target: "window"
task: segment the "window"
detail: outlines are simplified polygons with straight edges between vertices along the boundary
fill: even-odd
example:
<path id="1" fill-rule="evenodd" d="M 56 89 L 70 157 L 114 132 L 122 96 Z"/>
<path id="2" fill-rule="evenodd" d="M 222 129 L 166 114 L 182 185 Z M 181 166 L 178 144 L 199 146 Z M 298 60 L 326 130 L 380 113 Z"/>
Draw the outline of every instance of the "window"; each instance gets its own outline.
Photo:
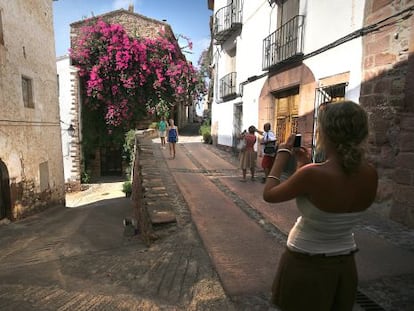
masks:
<path id="1" fill-rule="evenodd" d="M 49 170 L 48 163 L 47 161 L 39 164 L 39 168 L 40 186 L 40 191 L 42 192 L 50 188 L 49 183 Z"/>
<path id="2" fill-rule="evenodd" d="M 277 20 L 278 28 L 279 28 L 294 17 L 299 14 L 299 0 L 281 0 L 277 1 L 278 8 L 277 13 Z"/>
<path id="3" fill-rule="evenodd" d="M 316 89 L 315 100 L 314 123 L 313 135 L 312 144 L 312 156 L 313 162 L 323 162 L 325 159 L 325 154 L 316 152 L 316 141 L 318 121 L 318 117 L 319 107 L 322 105 L 330 103 L 334 103 L 345 99 L 346 88 L 349 83 L 341 83 L 322 87 Z"/>
<path id="4" fill-rule="evenodd" d="M 341 83 L 339 84 L 321 87 L 316 89 L 316 104 L 315 102 L 316 110 L 321 104 L 335 102 L 346 99 L 345 98 L 345 92 L 347 84 L 348 83 Z"/>
<path id="5" fill-rule="evenodd" d="M 22 76 L 22 92 L 24 107 L 30 108 L 34 108 L 33 96 L 32 83 L 32 79 Z"/>
<path id="6" fill-rule="evenodd" d="M 2 11 L 0 8 L 0 45 L 4 45 L 4 41 L 3 28 L 2 15 Z"/>
<path id="7" fill-rule="evenodd" d="M 280 142 L 284 141 L 293 133 L 297 133 L 298 124 L 299 102 L 299 86 L 294 88 L 280 92 L 274 94 L 275 99 L 275 103 L 274 116 L 273 122 L 277 139 Z"/>

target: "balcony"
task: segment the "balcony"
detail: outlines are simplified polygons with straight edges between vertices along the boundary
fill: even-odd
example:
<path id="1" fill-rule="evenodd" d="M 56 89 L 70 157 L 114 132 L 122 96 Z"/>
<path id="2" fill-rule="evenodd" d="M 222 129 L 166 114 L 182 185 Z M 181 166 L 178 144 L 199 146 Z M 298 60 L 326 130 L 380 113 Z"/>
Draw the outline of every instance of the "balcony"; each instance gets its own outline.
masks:
<path id="1" fill-rule="evenodd" d="M 284 63 L 302 60 L 303 56 L 303 35 L 304 15 L 297 15 L 283 25 L 263 40 L 263 55 L 262 70 L 268 70 Z"/>
<path id="2" fill-rule="evenodd" d="M 220 87 L 220 97 L 223 101 L 232 99 L 236 97 L 237 97 L 236 86 L 236 72 L 231 72 L 231 73 L 227 75 L 220 79 L 219 83 Z"/>
<path id="3" fill-rule="evenodd" d="M 231 35 L 239 31 L 242 27 L 242 13 L 241 4 L 240 0 L 233 0 L 232 3 L 218 10 L 215 15 L 214 22 L 214 30 L 213 34 L 217 44 L 221 44 L 227 40 Z"/>

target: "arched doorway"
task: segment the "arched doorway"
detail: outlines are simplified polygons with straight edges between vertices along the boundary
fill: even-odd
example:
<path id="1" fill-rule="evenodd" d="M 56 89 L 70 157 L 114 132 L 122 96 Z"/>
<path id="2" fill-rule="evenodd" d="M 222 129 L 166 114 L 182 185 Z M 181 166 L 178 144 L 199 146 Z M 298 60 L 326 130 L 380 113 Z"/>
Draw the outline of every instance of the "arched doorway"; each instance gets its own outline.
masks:
<path id="1" fill-rule="evenodd" d="M 0 220 L 6 217 L 10 219 L 11 217 L 10 191 L 9 176 L 7 167 L 4 162 L 0 160 Z"/>
<path id="2" fill-rule="evenodd" d="M 293 133 L 301 133 L 303 146 L 310 147 L 313 135 L 313 128 L 315 89 L 317 85 L 314 75 L 310 69 L 305 64 L 301 64 L 295 67 L 290 67 L 286 69 L 273 72 L 264 83 L 261 92 L 259 100 L 259 127 L 269 122 L 276 135 L 279 142 L 283 142 Z"/>

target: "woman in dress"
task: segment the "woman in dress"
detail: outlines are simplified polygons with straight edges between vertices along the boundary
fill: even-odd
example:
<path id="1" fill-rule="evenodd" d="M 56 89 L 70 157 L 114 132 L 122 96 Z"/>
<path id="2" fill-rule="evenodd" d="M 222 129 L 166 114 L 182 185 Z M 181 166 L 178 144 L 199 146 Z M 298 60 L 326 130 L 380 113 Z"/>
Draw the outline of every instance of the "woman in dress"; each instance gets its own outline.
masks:
<path id="1" fill-rule="evenodd" d="M 301 214 L 288 235 L 287 246 L 281 258 L 272 288 L 272 302 L 284 311 L 299 310 L 324 310 L 351 311 L 354 304 L 358 281 L 354 253 L 358 250 L 354 239 L 353 228 L 373 202 L 376 196 L 378 178 L 376 169 L 365 159 L 362 145 L 368 135 L 368 116 L 359 104 L 349 101 L 325 104 L 321 109 L 318 118 L 317 147 L 327 156 L 323 163 L 310 163 L 310 157 L 305 147 L 293 148 L 295 135 L 291 136 L 286 143 L 280 145 L 272 168 L 267 178 L 263 194 L 264 201 L 273 203 L 282 202 L 296 198 L 296 205 Z M 295 156 L 297 163 L 297 171 L 282 183 L 280 179 L 283 169 L 291 156 Z"/>
<path id="2" fill-rule="evenodd" d="M 169 120 L 168 133 L 168 141 L 169 145 L 170 159 L 175 159 L 176 151 L 176 150 L 175 146 L 178 140 L 178 129 L 176 125 L 175 127 L 174 120 L 172 119 Z"/>
<path id="3" fill-rule="evenodd" d="M 256 142 L 256 138 L 255 133 L 256 129 L 255 126 L 251 126 L 248 128 L 248 132 L 243 132 L 239 138 L 245 140 L 245 147 L 240 152 L 240 167 L 242 170 L 242 176 L 241 182 L 246 182 L 246 176 L 248 167 L 250 170 L 251 176 L 251 180 L 254 181 L 255 179 L 255 172 L 257 157 L 257 152 L 253 149 Z"/>

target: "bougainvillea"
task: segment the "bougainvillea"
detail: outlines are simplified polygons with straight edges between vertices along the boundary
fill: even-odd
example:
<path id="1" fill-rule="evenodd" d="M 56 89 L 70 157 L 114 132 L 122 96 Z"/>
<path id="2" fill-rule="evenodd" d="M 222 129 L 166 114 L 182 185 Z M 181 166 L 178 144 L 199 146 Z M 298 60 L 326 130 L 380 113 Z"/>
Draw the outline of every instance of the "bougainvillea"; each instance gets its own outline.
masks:
<path id="1" fill-rule="evenodd" d="M 170 106 L 181 100 L 195 100 L 205 92 L 205 86 L 202 77 L 190 62 L 186 61 L 176 41 L 169 39 L 163 32 L 156 38 L 138 38 L 130 37 L 121 25 L 109 24 L 99 18 L 98 20 L 82 28 L 80 35 L 70 52 L 74 65 L 79 68 L 79 73 L 85 83 L 86 93 L 85 104 L 90 108 L 103 112 L 106 123 L 109 127 L 122 127 L 129 128 L 129 122 L 139 120 L 143 105 L 148 113 L 165 114 Z"/>

